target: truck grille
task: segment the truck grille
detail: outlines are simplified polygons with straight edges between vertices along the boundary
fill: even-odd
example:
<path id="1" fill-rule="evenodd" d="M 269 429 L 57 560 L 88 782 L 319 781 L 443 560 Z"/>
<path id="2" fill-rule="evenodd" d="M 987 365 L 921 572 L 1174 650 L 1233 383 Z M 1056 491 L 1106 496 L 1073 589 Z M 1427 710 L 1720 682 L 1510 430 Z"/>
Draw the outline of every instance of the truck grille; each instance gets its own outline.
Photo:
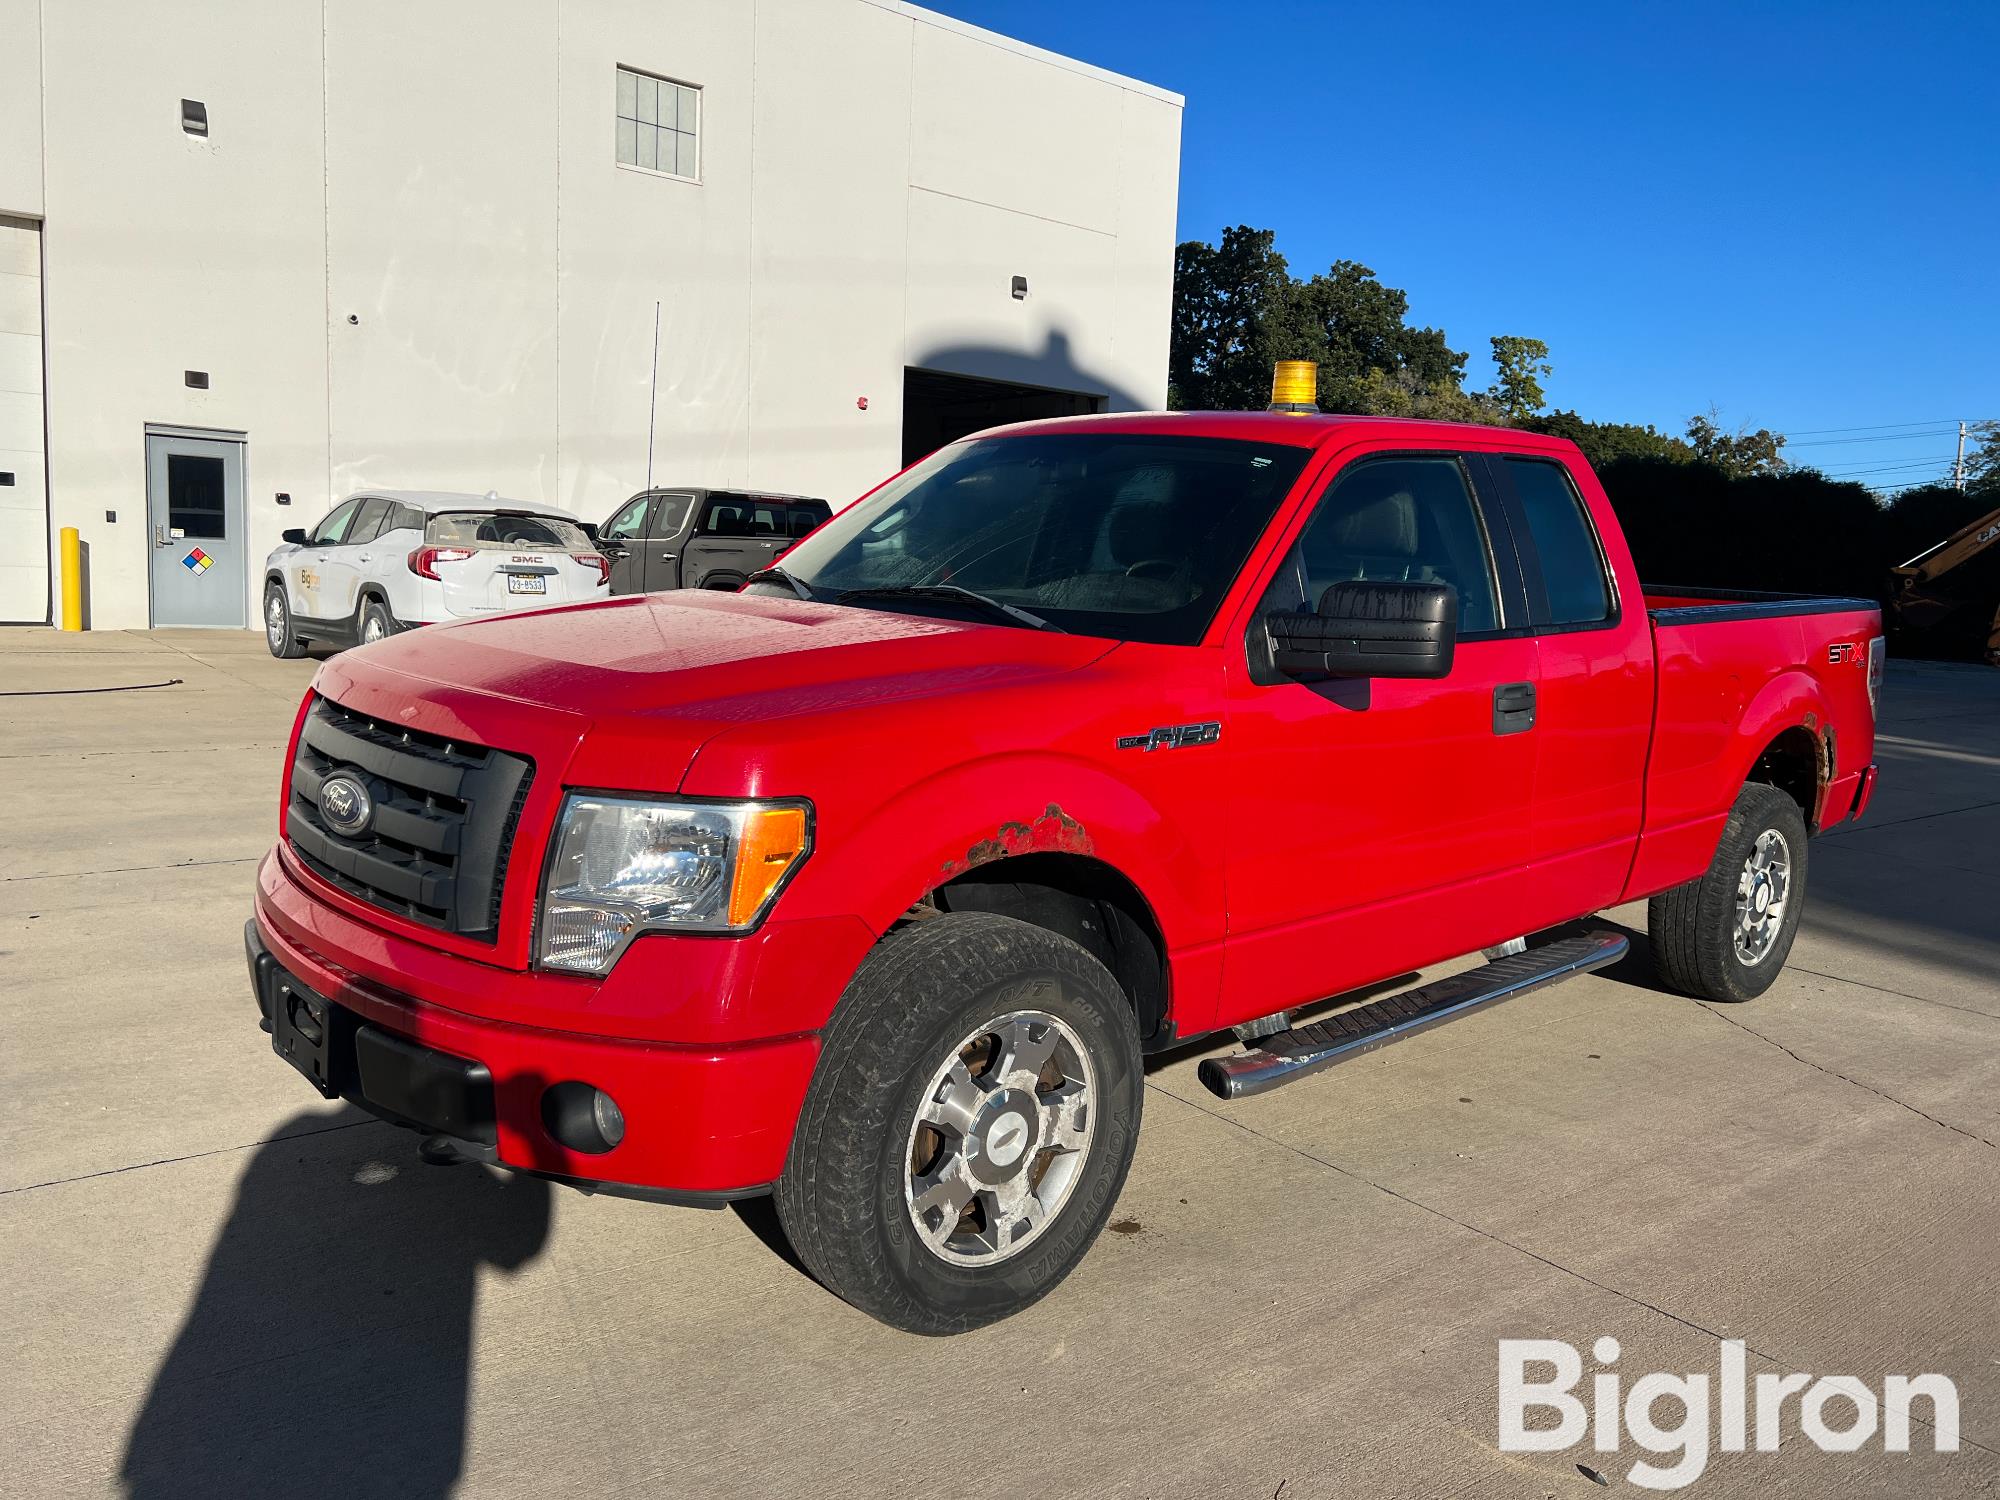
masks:
<path id="1" fill-rule="evenodd" d="M 324 697 L 316 697 L 305 719 L 291 776 L 285 833 L 294 854 L 314 873 L 359 899 L 427 926 L 486 942 L 495 940 L 509 854 L 533 773 L 533 762 L 519 755 L 414 731 L 351 711 Z M 374 810 L 360 831 L 346 835 L 330 826 L 320 803 L 322 784 L 338 770 L 350 773 L 367 787 Z"/>

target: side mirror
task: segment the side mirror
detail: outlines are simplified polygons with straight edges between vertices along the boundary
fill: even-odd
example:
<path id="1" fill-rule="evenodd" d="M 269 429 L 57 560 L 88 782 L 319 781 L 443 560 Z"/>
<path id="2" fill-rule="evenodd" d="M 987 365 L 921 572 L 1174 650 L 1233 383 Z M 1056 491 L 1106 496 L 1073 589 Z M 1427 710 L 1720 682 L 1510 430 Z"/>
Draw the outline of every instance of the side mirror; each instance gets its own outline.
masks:
<path id="1" fill-rule="evenodd" d="M 1453 660 L 1457 629 L 1457 593 L 1450 584 L 1357 581 L 1334 584 L 1322 594 L 1317 613 L 1279 612 L 1264 617 L 1276 671 L 1297 681 L 1313 681 L 1336 677 L 1434 679 L 1449 675 Z"/>
<path id="2" fill-rule="evenodd" d="M 308 541 L 308 532 L 302 528 L 288 528 L 281 533 L 281 539 L 283 543 L 294 545 L 306 545 Z"/>

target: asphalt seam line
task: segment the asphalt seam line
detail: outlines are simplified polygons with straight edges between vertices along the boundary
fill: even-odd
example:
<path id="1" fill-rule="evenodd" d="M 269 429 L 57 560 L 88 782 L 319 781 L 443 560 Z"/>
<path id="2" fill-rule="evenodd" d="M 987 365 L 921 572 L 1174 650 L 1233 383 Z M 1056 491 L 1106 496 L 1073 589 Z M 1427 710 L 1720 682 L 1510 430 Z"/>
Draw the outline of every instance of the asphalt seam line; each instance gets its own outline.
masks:
<path id="1" fill-rule="evenodd" d="M 256 1149 L 276 1143 L 386 1123 L 369 1118 L 266 1138 L 238 1145 L 100 1170 L 75 1176 L 0 1190 L 0 1196 L 7 1196 L 113 1176 L 159 1166 L 175 1164 Z"/>
<path id="2" fill-rule="evenodd" d="M 1364 1175 L 1174 1093 L 1148 1081 L 1146 1089 L 1270 1145 L 1379 1192 L 1395 1200 L 1487 1240 L 1618 1299 L 1651 1312 L 1688 1329 L 1723 1343 L 1726 1335 L 1589 1276 L 1482 1227 L 1456 1217 Z M 1792 1369 L 1791 1363 L 1759 1349 L 1743 1339 L 1746 1351 L 1778 1369 Z M 1960 1433 L 1959 1442 L 1965 1446 L 2000 1457 L 2000 1451 L 1971 1440 Z M 1912 1420 L 1928 1429 L 1934 1425 L 1912 1412 Z"/>
<path id="3" fill-rule="evenodd" d="M 1862 1090 L 1911 1113 L 1941 1128 L 2000 1151 L 2000 1143 L 1944 1121 L 1894 1096 L 1857 1079 L 1807 1059 L 1775 1039 L 1750 1027 L 1708 1002 L 1697 1002 L 1699 1007 L 1722 1021 L 1778 1050 L 1806 1067 Z"/>
<path id="4" fill-rule="evenodd" d="M 0 877 L 0 883 L 22 883 L 42 880 L 79 879 L 112 874 L 139 873 L 235 865 L 260 861 L 262 854 L 211 860 L 195 860 L 144 867 L 127 867 L 67 872 L 52 872 L 22 876 Z"/>

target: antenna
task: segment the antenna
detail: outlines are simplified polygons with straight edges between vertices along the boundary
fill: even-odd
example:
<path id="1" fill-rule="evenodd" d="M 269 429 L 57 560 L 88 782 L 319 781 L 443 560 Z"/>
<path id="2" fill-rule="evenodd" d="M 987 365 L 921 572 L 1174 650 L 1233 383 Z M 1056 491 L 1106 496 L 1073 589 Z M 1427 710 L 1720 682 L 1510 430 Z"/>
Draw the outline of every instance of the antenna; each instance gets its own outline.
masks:
<path id="1" fill-rule="evenodd" d="M 649 401 L 648 443 L 646 473 L 646 487 L 649 491 L 653 486 L 653 463 L 655 420 L 657 403 L 657 378 L 660 322 L 660 302 L 656 299 Z"/>

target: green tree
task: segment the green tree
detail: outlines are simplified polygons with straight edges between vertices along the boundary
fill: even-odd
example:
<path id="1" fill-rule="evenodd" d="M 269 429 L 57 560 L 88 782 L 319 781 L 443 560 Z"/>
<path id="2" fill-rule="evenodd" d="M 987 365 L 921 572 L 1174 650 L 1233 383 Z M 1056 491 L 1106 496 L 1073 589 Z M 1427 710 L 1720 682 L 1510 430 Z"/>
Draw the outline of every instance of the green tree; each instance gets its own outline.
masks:
<path id="1" fill-rule="evenodd" d="M 1965 479 L 1968 492 L 1989 495 L 2000 494 L 2000 420 L 1985 420 L 1967 424 L 1968 447 L 1965 468 Z"/>
<path id="2" fill-rule="evenodd" d="M 1323 411 L 1454 417 L 1461 420 L 1500 421 L 1497 406 L 1462 389 L 1466 355 L 1450 347 L 1441 329 L 1409 326 L 1407 295 L 1381 283 L 1369 267 L 1343 260 L 1303 282 L 1292 276 L 1271 231 L 1238 226 L 1225 231 L 1218 245 L 1193 240 L 1177 246 L 1175 291 L 1170 346 L 1169 405 L 1190 409 L 1260 409 L 1268 403 L 1272 367 L 1278 359 L 1309 359 L 1319 367 L 1319 405 Z"/>
<path id="3" fill-rule="evenodd" d="M 1608 465 L 1628 458 L 1674 463 L 1692 462 L 1697 455 L 1688 443 L 1648 425 L 1591 422 L 1573 411 L 1558 410 L 1529 418 L 1516 424 L 1526 429 L 1568 439 L 1577 443 L 1594 468 L 1602 470 Z"/>
<path id="4" fill-rule="evenodd" d="M 1547 400 L 1540 380 L 1552 374 L 1547 344 L 1543 340 L 1518 336 L 1493 336 L 1490 341 L 1497 378 L 1486 394 L 1507 422 L 1519 424 L 1541 410 Z"/>
<path id="5" fill-rule="evenodd" d="M 1192 240 L 1177 246 L 1170 352 L 1169 405 L 1196 410 L 1259 409 L 1268 403 L 1272 363 L 1279 358 L 1315 358 L 1317 352 L 1302 347 L 1301 330 L 1291 325 L 1290 289 L 1294 284 L 1283 256 L 1274 249 L 1274 232 L 1239 226 L 1224 231 L 1220 246 Z"/>
<path id="6" fill-rule="evenodd" d="M 1786 441 L 1784 436 L 1763 428 L 1752 432 L 1745 427 L 1731 433 L 1720 427 L 1718 411 L 1711 409 L 1710 413 L 1691 416 L 1687 428 L 1687 440 L 1698 460 L 1712 464 L 1732 478 L 1783 473 L 1789 466 L 1781 454 Z"/>

